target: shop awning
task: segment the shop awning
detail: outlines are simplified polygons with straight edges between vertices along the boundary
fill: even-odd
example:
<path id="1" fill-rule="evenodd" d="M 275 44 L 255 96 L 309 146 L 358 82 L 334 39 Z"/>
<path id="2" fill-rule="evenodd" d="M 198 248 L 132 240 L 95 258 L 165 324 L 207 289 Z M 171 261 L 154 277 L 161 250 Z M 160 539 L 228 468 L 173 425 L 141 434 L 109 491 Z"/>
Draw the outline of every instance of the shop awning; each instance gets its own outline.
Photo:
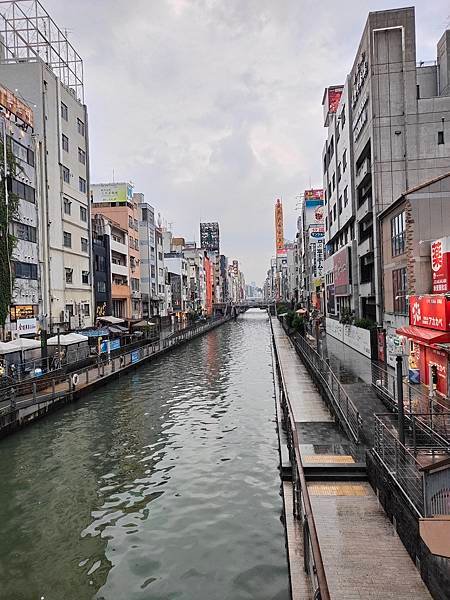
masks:
<path id="1" fill-rule="evenodd" d="M 105 316 L 103 317 L 99 317 L 98 320 L 102 322 L 105 322 L 113 324 L 118 324 L 123 323 L 126 321 L 123 319 L 112 316 Z"/>
<path id="2" fill-rule="evenodd" d="M 58 336 L 54 336 L 47 339 L 47 344 L 51 346 L 56 346 L 58 345 L 63 346 L 67 346 L 77 344 L 87 341 L 89 336 L 75 333 L 70 333 L 68 334 L 61 334 Z"/>
<path id="3" fill-rule="evenodd" d="M 404 336 L 415 341 L 431 344 L 450 342 L 450 332 L 439 331 L 426 328 L 409 325 L 397 329 L 396 333 Z"/>

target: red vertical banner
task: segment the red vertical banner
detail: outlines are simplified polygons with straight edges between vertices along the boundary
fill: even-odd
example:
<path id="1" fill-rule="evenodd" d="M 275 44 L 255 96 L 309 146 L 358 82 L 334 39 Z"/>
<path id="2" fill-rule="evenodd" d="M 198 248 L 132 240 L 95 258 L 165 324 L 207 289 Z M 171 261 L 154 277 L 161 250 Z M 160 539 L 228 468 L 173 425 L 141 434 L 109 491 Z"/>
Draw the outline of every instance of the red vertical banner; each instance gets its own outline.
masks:
<path id="1" fill-rule="evenodd" d="M 433 293 L 447 293 L 450 289 L 450 237 L 435 240 L 431 245 L 432 285 Z"/>

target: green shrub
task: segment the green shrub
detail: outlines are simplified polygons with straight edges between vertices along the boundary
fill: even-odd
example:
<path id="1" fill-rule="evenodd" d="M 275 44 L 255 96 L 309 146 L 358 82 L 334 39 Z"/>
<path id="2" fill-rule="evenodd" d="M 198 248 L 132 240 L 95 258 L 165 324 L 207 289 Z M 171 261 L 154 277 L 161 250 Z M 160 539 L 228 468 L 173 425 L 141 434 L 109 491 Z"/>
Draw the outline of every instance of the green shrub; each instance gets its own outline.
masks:
<path id="1" fill-rule="evenodd" d="M 294 327 L 293 326 L 293 322 L 296 316 L 296 314 L 294 311 L 290 310 L 288 310 L 286 316 L 284 317 L 285 319 L 286 325 L 290 328 Z"/>
<path id="2" fill-rule="evenodd" d="M 373 321 L 369 319 L 365 318 L 361 318 L 359 319 L 355 319 L 353 324 L 357 327 L 369 330 L 371 330 L 377 327 L 377 324 Z"/>
<path id="3" fill-rule="evenodd" d="M 299 333 L 304 334 L 305 328 L 305 322 L 303 317 L 295 313 L 294 312 L 294 316 L 292 320 L 292 328 Z"/>

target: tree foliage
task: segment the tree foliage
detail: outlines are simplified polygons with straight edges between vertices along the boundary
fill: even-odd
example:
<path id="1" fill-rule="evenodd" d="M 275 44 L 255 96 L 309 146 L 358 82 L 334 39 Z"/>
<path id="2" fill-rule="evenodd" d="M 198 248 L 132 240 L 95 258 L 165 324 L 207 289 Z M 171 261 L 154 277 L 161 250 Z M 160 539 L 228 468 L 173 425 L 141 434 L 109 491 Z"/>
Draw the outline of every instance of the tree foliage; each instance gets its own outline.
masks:
<path id="1" fill-rule="evenodd" d="M 11 303 L 14 284 L 11 263 L 14 250 L 17 240 L 12 231 L 12 222 L 17 219 L 18 215 L 19 199 L 17 195 L 10 192 L 6 194 L 8 177 L 13 178 L 17 175 L 18 167 L 16 159 L 12 151 L 11 144 L 11 139 L 7 140 L 6 149 L 6 166 L 4 158 L 4 145 L 3 136 L 0 136 L 0 173 L 1 177 L 0 192 L 0 325 L 4 327 Z"/>

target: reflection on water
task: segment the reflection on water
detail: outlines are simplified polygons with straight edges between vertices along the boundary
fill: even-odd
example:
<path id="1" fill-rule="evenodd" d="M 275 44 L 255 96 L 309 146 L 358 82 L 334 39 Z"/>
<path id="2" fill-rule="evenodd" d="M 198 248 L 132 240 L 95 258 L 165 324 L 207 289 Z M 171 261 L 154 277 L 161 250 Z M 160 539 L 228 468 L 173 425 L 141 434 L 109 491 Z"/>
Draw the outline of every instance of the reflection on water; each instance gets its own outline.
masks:
<path id="1" fill-rule="evenodd" d="M 87 600 L 181 599 L 192 600 L 287 599 L 289 595 L 277 467 L 277 453 L 268 324 L 266 314 L 252 310 L 236 322 L 228 324 L 159 359 L 27 429 L 0 442 L 0 513 L 2 532 L 0 540 L 0 599 Z"/>

